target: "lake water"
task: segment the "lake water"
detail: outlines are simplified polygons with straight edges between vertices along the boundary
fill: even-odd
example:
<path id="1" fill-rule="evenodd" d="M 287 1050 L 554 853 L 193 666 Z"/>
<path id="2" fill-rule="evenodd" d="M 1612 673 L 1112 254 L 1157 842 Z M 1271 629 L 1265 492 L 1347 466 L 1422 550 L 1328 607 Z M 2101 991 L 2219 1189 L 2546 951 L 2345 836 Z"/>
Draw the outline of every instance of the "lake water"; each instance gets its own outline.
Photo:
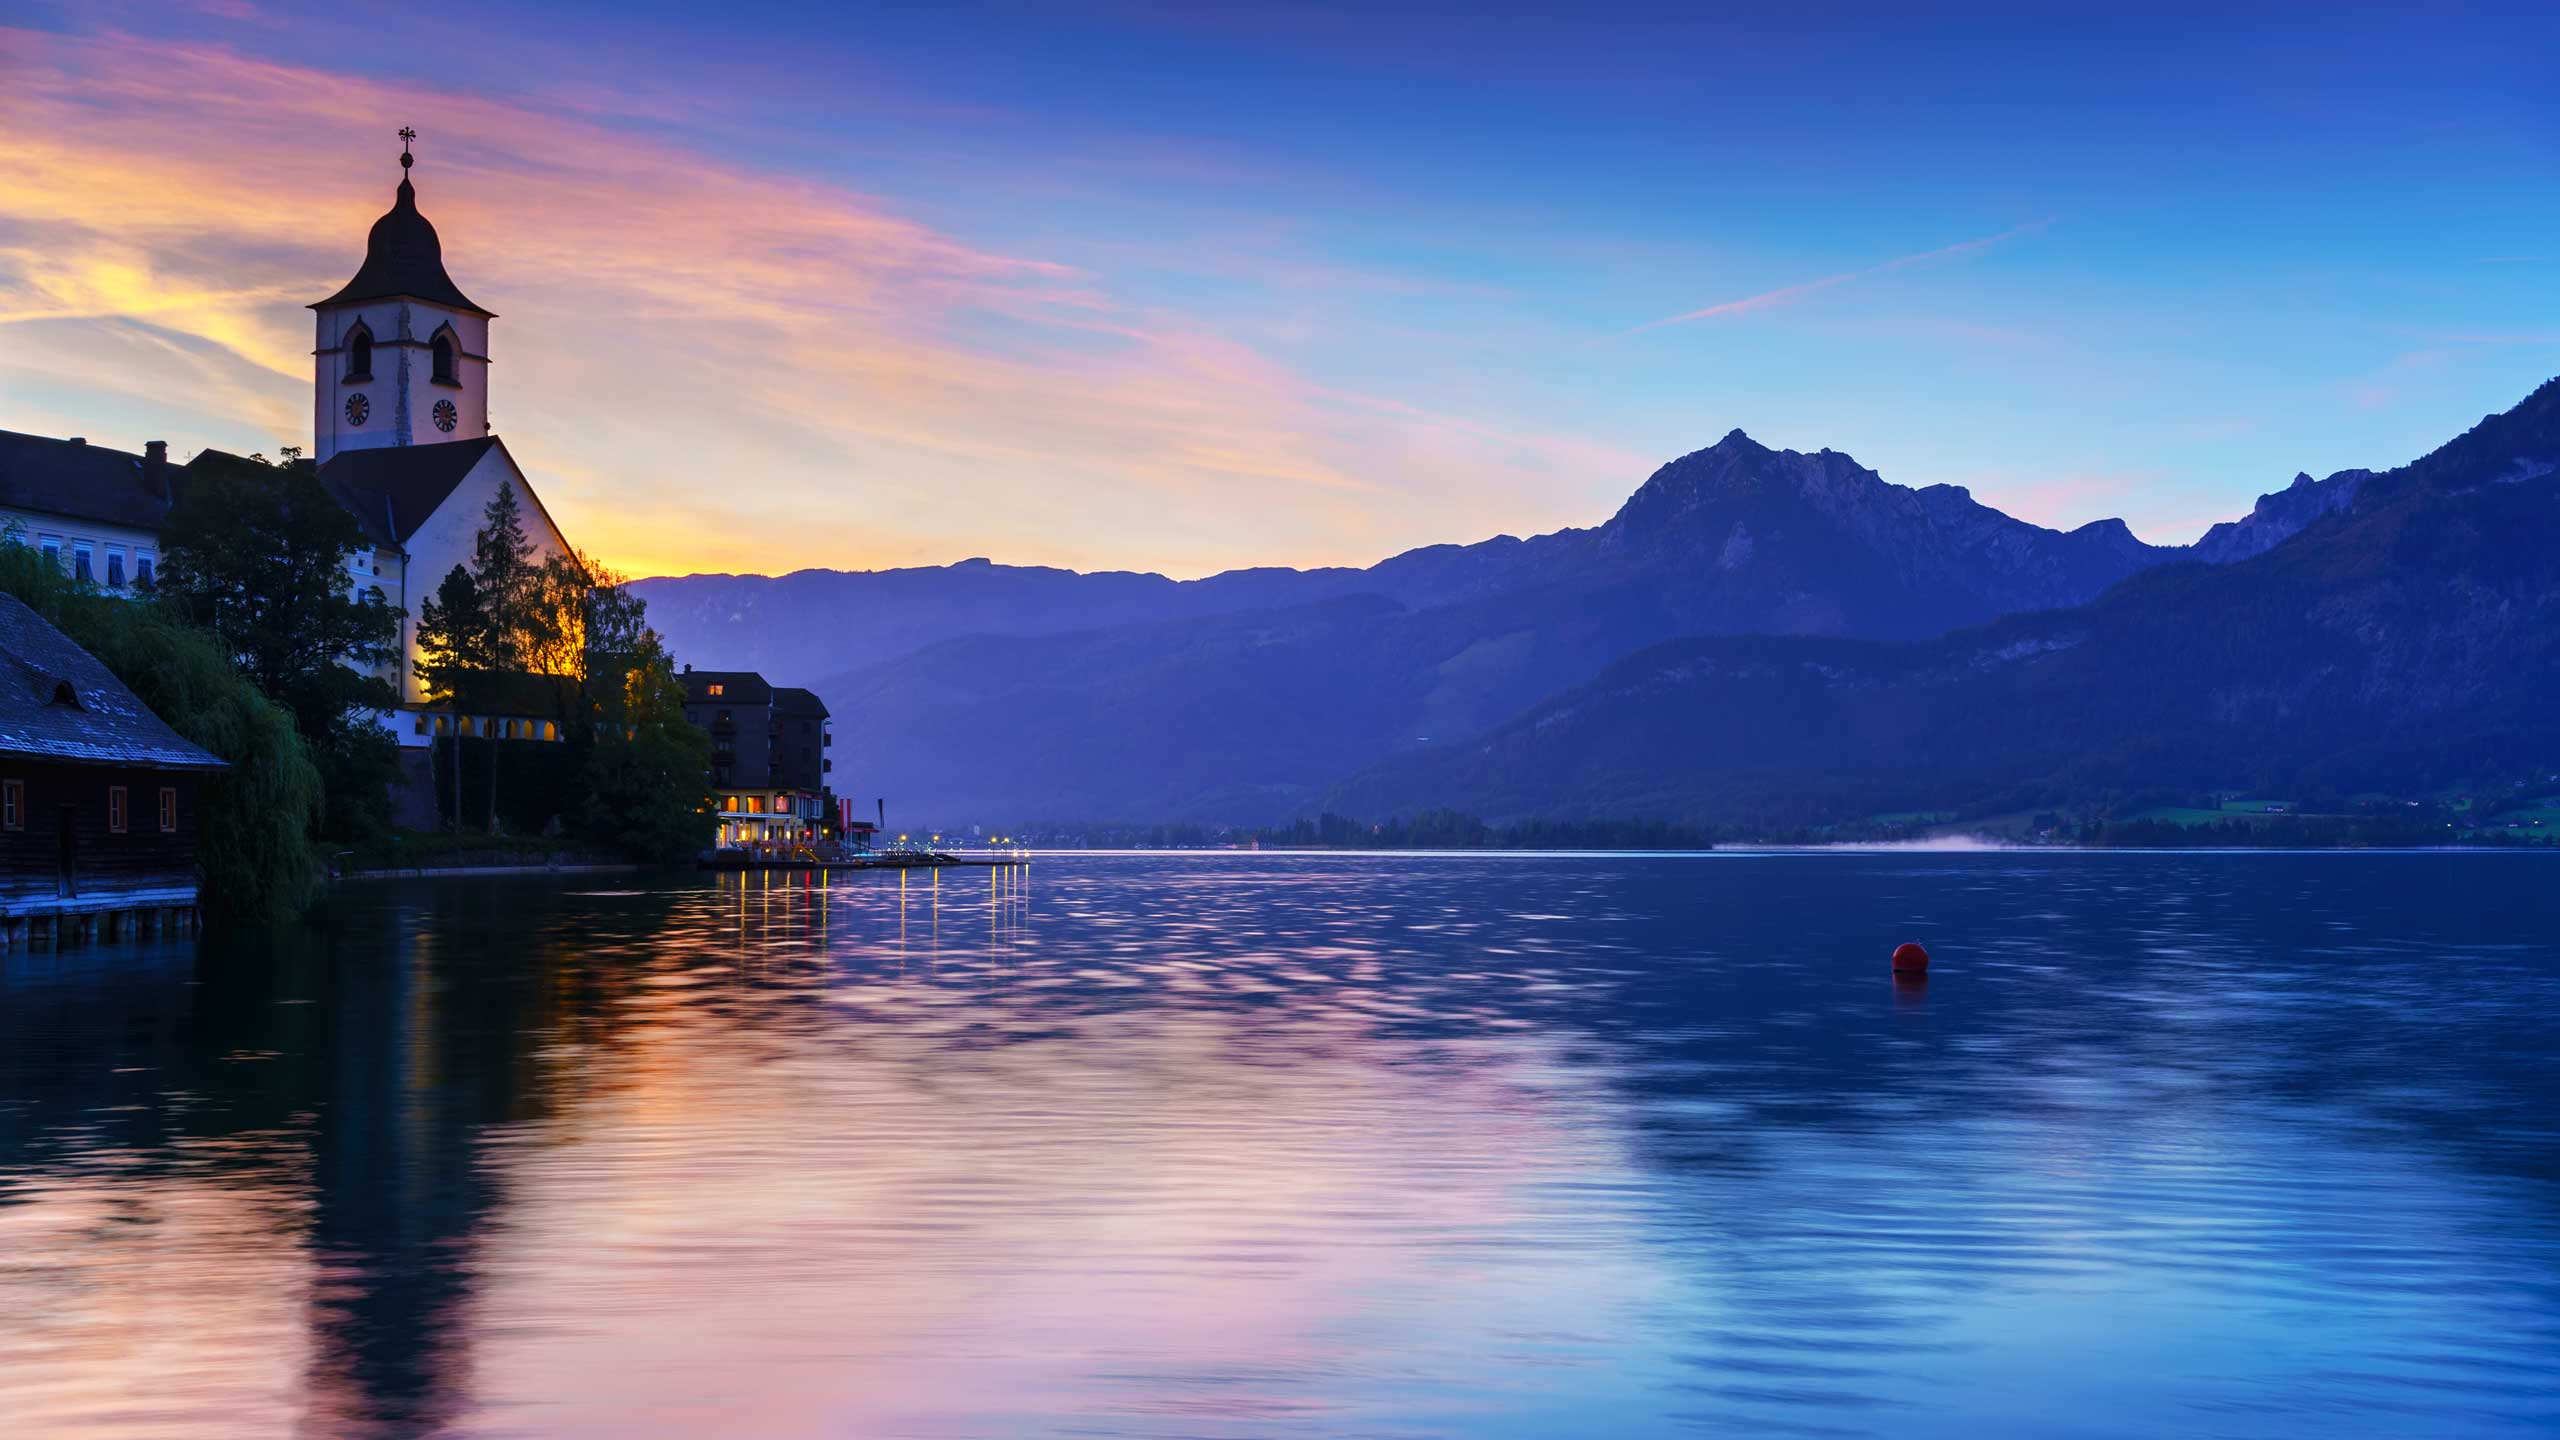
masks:
<path id="1" fill-rule="evenodd" d="M 2060 854 L 1623 857 L 1048 857 L 1023 874 L 380 883 L 349 888 L 284 942 L 8 956 L 0 983 L 0 1430 L 14 1436 L 368 1435 L 775 1436 L 2526 1435 L 2560 1427 L 2560 856 Z M 1924 988 L 1891 981 L 1887 951 L 1917 937 L 1938 957 Z"/>

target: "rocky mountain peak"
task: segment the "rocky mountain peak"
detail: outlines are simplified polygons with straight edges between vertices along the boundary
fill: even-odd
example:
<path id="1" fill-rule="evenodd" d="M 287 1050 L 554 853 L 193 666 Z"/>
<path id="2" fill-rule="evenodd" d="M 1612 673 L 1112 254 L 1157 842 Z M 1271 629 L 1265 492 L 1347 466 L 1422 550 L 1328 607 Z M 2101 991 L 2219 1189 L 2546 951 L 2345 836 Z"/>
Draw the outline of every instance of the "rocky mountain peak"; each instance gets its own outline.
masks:
<path id="1" fill-rule="evenodd" d="M 2248 516 L 2213 526 L 2191 549 L 2194 556 L 2209 563 L 2229 563 L 2258 555 L 2292 537 L 2321 516 L 2349 508 L 2373 472 L 2360 469 L 2342 471 L 2319 481 L 2300 471 L 2285 489 L 2261 495 Z"/>

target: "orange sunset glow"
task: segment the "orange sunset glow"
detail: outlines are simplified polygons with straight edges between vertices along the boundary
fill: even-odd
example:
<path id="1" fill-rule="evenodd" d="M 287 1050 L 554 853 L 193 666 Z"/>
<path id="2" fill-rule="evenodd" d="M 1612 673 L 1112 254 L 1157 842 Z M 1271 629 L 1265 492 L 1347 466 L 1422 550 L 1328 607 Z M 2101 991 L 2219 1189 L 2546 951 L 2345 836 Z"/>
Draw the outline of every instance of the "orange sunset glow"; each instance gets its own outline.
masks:
<path id="1" fill-rule="evenodd" d="M 910 219 L 859 191 L 723 162 L 567 111 L 271 62 L 222 46 L 20 32 L 0 32 L 16 92 L 1 104 L 0 395 L 16 394 L 11 425 L 138 447 L 146 437 L 245 451 L 308 443 L 309 303 L 344 280 L 392 186 L 399 121 L 423 129 L 419 205 L 441 228 L 451 269 L 495 311 L 493 420 L 584 546 L 627 573 L 882 566 L 989 551 L 1023 563 L 1116 563 L 1193 574 L 1280 555 L 1361 563 L 1428 537 L 1446 499 L 1426 477 L 1464 475 L 1469 492 L 1511 495 L 1523 517 L 1557 523 L 1569 512 L 1536 496 L 1567 476 L 1606 490 L 1642 463 L 1629 453 L 1326 386 L 1182 314 L 1115 298 L 1109 278 L 1029 254 L 996 253 Z M 1232 524 L 1239 505 L 1258 516 L 1250 534 Z"/>

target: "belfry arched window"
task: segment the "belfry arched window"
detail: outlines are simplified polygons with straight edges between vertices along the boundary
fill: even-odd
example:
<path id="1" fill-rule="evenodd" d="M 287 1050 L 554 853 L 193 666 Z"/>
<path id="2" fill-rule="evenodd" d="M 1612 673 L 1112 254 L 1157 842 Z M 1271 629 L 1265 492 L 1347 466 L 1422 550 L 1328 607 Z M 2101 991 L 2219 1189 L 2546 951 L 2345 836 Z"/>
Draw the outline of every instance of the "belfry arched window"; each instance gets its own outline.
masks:
<path id="1" fill-rule="evenodd" d="M 360 322 L 348 337 L 346 344 L 347 359 L 346 376 L 347 380 L 370 380 L 373 339 L 368 329 Z"/>
<path id="2" fill-rule="evenodd" d="M 434 383 L 453 385 L 459 383 L 456 368 L 457 347 L 450 328 L 437 331 L 431 342 L 432 376 Z"/>

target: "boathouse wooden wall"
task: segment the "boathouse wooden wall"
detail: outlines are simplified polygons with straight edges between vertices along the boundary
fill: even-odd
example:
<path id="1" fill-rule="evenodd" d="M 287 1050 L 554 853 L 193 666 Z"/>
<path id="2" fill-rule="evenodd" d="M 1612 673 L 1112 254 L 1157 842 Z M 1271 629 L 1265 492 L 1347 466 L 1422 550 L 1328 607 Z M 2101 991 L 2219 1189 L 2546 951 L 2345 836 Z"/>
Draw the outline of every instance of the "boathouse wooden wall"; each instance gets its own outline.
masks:
<path id="1" fill-rule="evenodd" d="M 0 914 L 16 915 L 49 909 L 67 897 L 62 870 L 62 816 L 69 812 L 75 864 L 70 879 L 79 901 L 94 902 L 122 895 L 183 890 L 192 896 L 197 882 L 196 859 L 201 775 L 196 772 L 40 761 L 22 756 L 0 756 L 0 781 L 24 782 L 24 803 L 15 827 L 0 828 Z M 129 810 L 124 834 L 110 832 L 109 787 L 126 786 Z M 170 833 L 160 828 L 159 796 L 163 786 L 176 789 L 178 826 Z"/>

